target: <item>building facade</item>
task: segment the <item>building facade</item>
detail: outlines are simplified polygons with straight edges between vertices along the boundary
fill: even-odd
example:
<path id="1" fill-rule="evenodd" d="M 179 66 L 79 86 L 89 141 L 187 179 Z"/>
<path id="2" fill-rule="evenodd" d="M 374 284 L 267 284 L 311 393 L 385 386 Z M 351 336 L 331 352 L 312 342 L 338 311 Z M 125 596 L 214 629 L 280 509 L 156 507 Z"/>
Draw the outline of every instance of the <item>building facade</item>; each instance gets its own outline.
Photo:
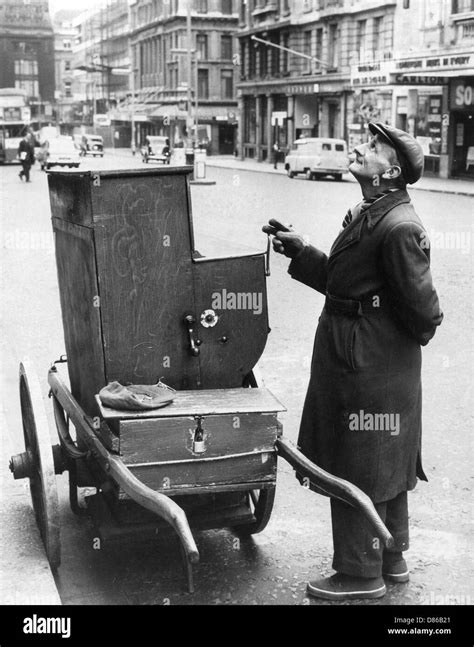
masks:
<path id="1" fill-rule="evenodd" d="M 74 99 L 73 96 L 73 54 L 72 49 L 75 37 L 75 31 L 72 22 L 73 19 L 78 12 L 60 11 L 55 14 L 52 19 L 54 34 L 55 83 L 55 104 L 53 112 L 56 121 L 62 128 L 67 130 L 68 126 L 73 120 L 73 116 L 72 112 Z"/>
<path id="2" fill-rule="evenodd" d="M 354 144 L 358 140 L 357 133 L 364 120 L 363 113 L 375 113 L 373 92 L 369 89 L 354 89 L 351 83 L 351 66 L 366 59 L 376 51 L 384 58 L 393 48 L 395 2 L 336 0 L 281 1 L 249 0 L 242 4 L 239 26 L 240 56 L 240 79 L 238 93 L 241 121 L 239 144 L 241 156 L 271 161 L 271 149 L 276 142 L 282 151 L 288 151 L 296 138 L 308 136 L 319 136 L 343 138 Z M 390 116 L 390 102 L 387 96 L 381 96 L 377 102 L 379 118 L 385 119 Z M 364 136 L 362 129 L 358 136 Z"/>
<path id="3" fill-rule="evenodd" d="M 235 32 L 237 27 L 239 2 L 235 0 L 194 0 L 191 4 L 189 35 L 188 28 L 187 0 L 153 0 L 149 2 L 131 1 L 131 45 L 134 76 L 133 83 L 136 94 L 135 116 L 138 120 L 138 144 L 149 133 L 168 135 L 173 146 L 197 141 L 207 147 L 209 153 L 233 153 L 235 148 L 237 120 L 237 103 L 235 97 L 235 64 L 236 43 Z M 192 50 L 190 57 L 187 49 Z"/>
<path id="4" fill-rule="evenodd" d="M 406 129 L 419 139 L 425 151 L 425 166 L 426 170 L 442 177 L 461 176 L 474 177 L 474 0 L 421 0 L 409 2 L 401 2 L 396 15 L 394 53 L 394 59 L 389 70 L 393 91 L 393 106 L 392 120 L 394 124 Z"/>
<path id="5" fill-rule="evenodd" d="M 47 120 L 53 118 L 53 105 L 55 97 L 54 42 L 53 30 L 47 0 L 3 0 L 0 4 L 0 58 L 2 62 L 0 66 L 0 88 L 19 88 L 26 91 L 28 104 L 30 105 L 32 120 Z"/>
<path id="6" fill-rule="evenodd" d="M 425 151 L 427 172 L 445 177 L 471 172 L 468 161 L 472 145 L 472 97 L 474 58 L 474 0 L 396 0 L 384 2 L 372 0 L 248 0 L 242 3 L 239 19 L 240 62 L 240 80 L 237 85 L 240 118 L 239 149 L 241 156 L 271 161 L 271 150 L 275 141 L 283 151 L 288 151 L 296 138 L 306 136 L 342 137 L 351 148 L 368 138 L 367 122 L 375 119 L 406 129 L 419 139 Z"/>

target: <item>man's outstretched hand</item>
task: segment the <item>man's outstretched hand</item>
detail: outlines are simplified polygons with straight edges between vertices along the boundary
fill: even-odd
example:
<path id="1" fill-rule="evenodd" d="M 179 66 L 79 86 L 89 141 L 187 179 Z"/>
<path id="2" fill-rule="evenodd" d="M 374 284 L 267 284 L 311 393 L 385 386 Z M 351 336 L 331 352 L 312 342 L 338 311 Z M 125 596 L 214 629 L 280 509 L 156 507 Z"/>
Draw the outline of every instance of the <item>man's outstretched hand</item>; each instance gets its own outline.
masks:
<path id="1" fill-rule="evenodd" d="M 269 224 L 262 227 L 262 231 L 266 233 L 274 236 L 272 243 L 274 251 L 284 255 L 289 258 L 295 258 L 298 254 L 307 244 L 304 240 L 303 237 L 291 230 L 291 225 L 285 225 L 274 219 L 270 219 Z"/>

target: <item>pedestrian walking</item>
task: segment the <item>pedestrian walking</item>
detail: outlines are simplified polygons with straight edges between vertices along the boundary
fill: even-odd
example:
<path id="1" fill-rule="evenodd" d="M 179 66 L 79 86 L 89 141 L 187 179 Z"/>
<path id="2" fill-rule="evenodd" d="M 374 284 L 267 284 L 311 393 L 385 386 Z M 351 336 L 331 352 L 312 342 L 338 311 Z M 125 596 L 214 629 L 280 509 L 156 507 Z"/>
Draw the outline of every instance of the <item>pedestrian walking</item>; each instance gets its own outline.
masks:
<path id="1" fill-rule="evenodd" d="M 279 158 L 280 152 L 280 148 L 277 142 L 275 142 L 273 146 L 274 167 L 274 169 L 277 169 Z"/>
<path id="2" fill-rule="evenodd" d="M 30 170 L 35 161 L 34 148 L 34 139 L 32 133 L 27 133 L 20 142 L 18 150 L 18 156 L 22 166 L 22 170 L 19 174 L 20 179 L 25 178 L 26 182 L 30 182 Z"/>
<path id="3" fill-rule="evenodd" d="M 350 598 L 379 598 L 386 593 L 385 579 L 395 582 L 406 582 L 410 576 L 403 554 L 409 544 L 407 492 L 415 487 L 417 479 L 427 480 L 421 464 L 421 349 L 433 336 L 443 317 L 430 272 L 430 249 L 425 230 L 411 202 L 405 185 L 414 183 L 422 176 L 424 157 L 420 144 L 406 132 L 381 123 L 370 123 L 371 141 L 355 148 L 349 169 L 360 185 L 364 199 L 346 213 L 342 227 L 328 255 L 309 244 L 294 231 L 284 231 L 275 219 L 262 229 L 273 236 L 273 248 L 291 259 L 288 271 L 292 277 L 325 295 L 325 303 L 316 332 L 309 383 L 298 438 L 299 449 L 310 459 L 324 469 L 355 484 L 369 496 L 395 540 L 395 546 L 389 550 L 383 547 L 360 512 L 339 500 L 331 499 L 334 575 L 310 581 L 307 588 L 309 594 L 319 598 L 341 601 Z"/>

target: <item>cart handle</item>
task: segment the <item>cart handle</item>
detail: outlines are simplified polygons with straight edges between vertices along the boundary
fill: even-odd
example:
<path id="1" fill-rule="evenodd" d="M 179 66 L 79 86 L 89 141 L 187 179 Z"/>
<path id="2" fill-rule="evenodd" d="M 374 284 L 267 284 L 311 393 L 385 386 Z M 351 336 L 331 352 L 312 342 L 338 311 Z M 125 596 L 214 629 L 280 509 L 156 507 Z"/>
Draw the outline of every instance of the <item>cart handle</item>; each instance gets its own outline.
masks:
<path id="1" fill-rule="evenodd" d="M 182 508 L 166 495 L 157 492 L 145 485 L 137 478 L 131 472 L 123 463 L 121 459 L 108 451 L 94 433 L 92 421 L 85 414 L 62 380 L 57 371 L 53 368 L 48 371 L 48 381 L 54 397 L 67 413 L 81 439 L 87 446 L 104 471 L 112 477 L 133 500 L 158 515 L 170 524 L 178 535 L 189 563 L 194 564 L 199 561 L 199 553 L 185 513 Z M 65 424 L 63 418 L 61 423 Z"/>
<path id="2" fill-rule="evenodd" d="M 276 447 L 278 455 L 285 459 L 296 471 L 300 475 L 309 479 L 312 484 L 322 493 L 333 498 L 337 498 L 359 510 L 368 520 L 387 548 L 394 547 L 394 539 L 378 514 L 372 501 L 367 494 L 350 482 L 335 476 L 324 470 L 311 461 L 288 440 L 283 437 L 279 437 L 276 442 Z"/>

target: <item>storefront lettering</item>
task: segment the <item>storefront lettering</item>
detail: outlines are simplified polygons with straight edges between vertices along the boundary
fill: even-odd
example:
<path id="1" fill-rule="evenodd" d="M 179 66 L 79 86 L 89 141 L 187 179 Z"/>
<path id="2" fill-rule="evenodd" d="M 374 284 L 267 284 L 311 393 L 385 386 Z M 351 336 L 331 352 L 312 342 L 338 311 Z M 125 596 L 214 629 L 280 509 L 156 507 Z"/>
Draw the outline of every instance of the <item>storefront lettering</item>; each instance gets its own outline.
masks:
<path id="1" fill-rule="evenodd" d="M 457 85 L 455 93 L 455 102 L 456 106 L 470 106 L 474 104 L 474 91 L 473 86 Z"/>
<path id="2" fill-rule="evenodd" d="M 467 66 L 470 62 L 472 56 L 466 55 L 461 56 L 441 57 L 422 59 L 400 60 L 396 61 L 396 69 L 400 70 L 405 69 L 423 69 L 438 68 L 458 66 Z"/>

